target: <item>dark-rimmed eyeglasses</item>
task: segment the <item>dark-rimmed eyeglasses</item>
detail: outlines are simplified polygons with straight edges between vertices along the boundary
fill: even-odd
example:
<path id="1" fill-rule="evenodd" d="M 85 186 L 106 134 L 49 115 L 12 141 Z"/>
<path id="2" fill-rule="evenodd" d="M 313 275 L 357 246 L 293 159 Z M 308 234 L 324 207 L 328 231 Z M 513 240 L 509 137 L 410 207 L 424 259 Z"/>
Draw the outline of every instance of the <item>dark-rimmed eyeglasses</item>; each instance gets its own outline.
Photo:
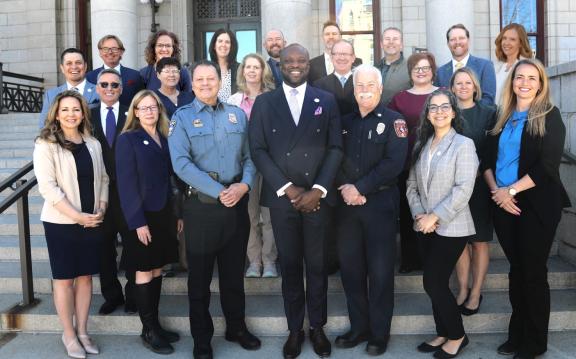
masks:
<path id="1" fill-rule="evenodd" d="M 121 48 L 117 47 L 103 47 L 99 50 L 105 53 L 117 53 L 122 50 Z"/>
<path id="2" fill-rule="evenodd" d="M 98 85 L 102 88 L 107 89 L 105 88 L 111 87 L 112 89 L 116 89 L 120 87 L 120 83 L 116 82 L 110 82 L 112 83 L 106 82 L 99 82 Z"/>
<path id="3" fill-rule="evenodd" d="M 416 73 L 423 72 L 421 73 L 426 73 L 430 71 L 431 70 L 431 66 L 422 66 L 420 67 L 414 67 L 412 70 L 412 72 Z"/>
<path id="4" fill-rule="evenodd" d="M 136 107 L 139 111 L 144 112 L 154 112 L 158 111 L 158 108 L 160 108 L 156 105 L 152 105 L 150 106 L 146 106 Z"/>
<path id="5" fill-rule="evenodd" d="M 439 109 L 442 113 L 446 113 L 452 110 L 452 108 L 451 104 L 447 103 L 445 103 L 438 106 L 439 105 L 429 105 L 429 107 L 428 108 L 430 113 L 435 113 L 439 112 Z"/>

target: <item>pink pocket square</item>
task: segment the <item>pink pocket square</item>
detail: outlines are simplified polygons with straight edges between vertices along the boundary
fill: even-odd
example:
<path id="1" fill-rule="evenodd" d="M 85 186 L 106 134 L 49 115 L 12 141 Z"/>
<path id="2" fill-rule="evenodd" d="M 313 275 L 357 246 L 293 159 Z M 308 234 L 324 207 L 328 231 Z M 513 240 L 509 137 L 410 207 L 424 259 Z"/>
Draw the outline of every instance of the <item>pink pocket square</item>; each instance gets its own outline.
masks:
<path id="1" fill-rule="evenodd" d="M 318 107 L 317 108 L 314 113 L 315 116 L 318 116 L 322 114 L 322 107 L 320 106 Z"/>

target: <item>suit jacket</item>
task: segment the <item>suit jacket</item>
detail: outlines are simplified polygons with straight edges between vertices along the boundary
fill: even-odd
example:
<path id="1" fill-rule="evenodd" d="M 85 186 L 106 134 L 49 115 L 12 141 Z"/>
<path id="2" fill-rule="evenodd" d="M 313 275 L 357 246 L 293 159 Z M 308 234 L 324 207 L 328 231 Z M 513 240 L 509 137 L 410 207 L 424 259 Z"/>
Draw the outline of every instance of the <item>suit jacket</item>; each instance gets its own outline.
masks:
<path id="1" fill-rule="evenodd" d="M 77 222 L 68 217 L 55 208 L 55 204 L 66 198 L 76 210 L 81 211 L 81 203 L 75 159 L 73 153 L 57 144 L 38 139 L 35 144 L 33 156 L 34 173 L 38 181 L 39 192 L 45 200 L 42 209 L 40 219 L 47 222 L 63 224 L 73 224 Z M 102 158 L 100 143 L 92 137 L 83 137 L 92 159 L 94 178 L 94 214 L 99 205 L 99 201 L 108 202 L 108 185 L 109 181 Z"/>
<path id="2" fill-rule="evenodd" d="M 496 77 L 494 67 L 491 61 L 470 55 L 466 67 L 471 68 L 475 73 L 480 83 L 482 92 L 482 97 L 481 102 L 487 105 L 494 105 L 496 90 Z M 436 78 L 434 82 L 434 85 L 441 87 L 449 88 L 450 82 L 453 72 L 452 59 L 449 62 L 437 69 Z"/>
<path id="3" fill-rule="evenodd" d="M 171 195 L 171 175 L 173 174 L 167 140 L 160 134 L 161 148 L 142 128 L 122 133 L 117 140 L 115 151 L 116 155 L 116 171 L 118 191 L 122 210 L 129 229 L 133 230 L 147 224 L 145 216 L 145 211 L 158 211 L 164 208 Z"/>
<path id="4" fill-rule="evenodd" d="M 116 182 L 115 155 L 115 148 L 117 139 L 121 132 L 126 120 L 126 115 L 128 111 L 128 107 L 120 104 L 116 128 L 116 133 L 112 148 L 108 143 L 107 139 L 102 127 L 102 122 L 100 110 L 100 106 L 96 107 L 91 110 L 91 118 L 94 137 L 100 142 L 105 166 L 111 182 Z"/>
<path id="5" fill-rule="evenodd" d="M 42 109 L 39 118 L 39 128 L 44 127 L 48 112 L 52 103 L 57 95 L 67 90 L 67 83 L 64 84 L 46 91 L 43 98 Z M 99 102 L 99 97 L 96 91 L 96 86 L 92 83 L 86 80 L 83 96 L 86 100 L 90 108 L 96 106 Z"/>
<path id="6" fill-rule="evenodd" d="M 536 186 L 528 190 L 520 192 L 516 195 L 521 207 L 523 202 L 527 202 L 546 226 L 555 229 L 561 216 L 561 208 L 570 206 L 570 200 L 560 179 L 559 168 L 564 148 L 566 130 L 559 109 L 555 107 L 546 115 L 545 126 L 545 135 L 541 137 L 532 137 L 528 131 L 528 123 L 525 124 L 521 137 L 518 174 L 519 179 L 528 174 Z M 490 168 L 495 174 L 498 148 L 501 131 L 497 136 L 488 136 L 485 156 L 482 163 L 482 172 Z"/>
<path id="7" fill-rule="evenodd" d="M 385 78 L 383 78 L 383 89 L 381 102 L 387 105 L 398 92 L 409 89 L 411 86 L 410 76 L 407 69 L 407 59 L 402 55 L 401 61 L 397 63 L 392 63 L 386 74 Z M 375 65 L 381 72 L 385 62 L 385 57 L 379 63 Z"/>
<path id="8" fill-rule="evenodd" d="M 295 185 L 309 189 L 316 183 L 328 191 L 325 201 L 335 205 L 336 192 L 333 188 L 334 179 L 341 163 L 342 153 L 341 125 L 336 103 L 332 94 L 307 85 L 298 127 L 294 123 L 283 88 L 262 94 L 257 97 L 253 107 L 249 124 L 249 139 L 252 159 L 264 180 L 261 196 L 261 204 L 266 207 L 281 208 L 288 208 L 292 206 L 286 195 L 278 197 L 276 192 L 290 181 Z"/>
<path id="9" fill-rule="evenodd" d="M 337 75 L 334 73 L 315 81 L 314 86 L 331 93 L 334 95 L 340 111 L 340 115 L 343 116 L 347 114 L 352 113 L 357 106 L 357 103 L 354 96 L 353 78 L 352 74 L 347 80 L 343 88 Z"/>
<path id="10" fill-rule="evenodd" d="M 121 76 L 122 88 L 122 93 L 119 100 L 122 105 L 129 107 L 132 100 L 136 93 L 145 88 L 144 84 L 141 79 L 139 71 L 127 67 L 121 66 L 120 72 Z M 98 75 L 104 68 L 103 66 L 87 73 L 86 78 L 90 83 L 96 84 Z"/>
<path id="11" fill-rule="evenodd" d="M 434 155 L 430 162 L 430 168 L 427 182 L 425 176 L 428 164 L 428 155 L 433 136 L 429 139 L 423 148 L 416 163 L 412 167 L 407 182 L 407 198 L 412 215 L 435 213 L 439 218 L 439 226 L 435 231 L 440 235 L 450 237 L 461 237 L 476 234 L 475 229 L 468 203 L 473 191 L 479 162 L 473 141 L 467 137 L 457 134 L 455 130 L 451 129 L 438 144 Z"/>
<path id="12" fill-rule="evenodd" d="M 308 76 L 308 82 L 312 84 L 316 81 L 328 75 L 326 71 L 325 61 L 324 58 L 324 54 L 322 54 L 310 60 L 310 68 Z M 359 66 L 362 62 L 362 58 L 356 58 L 352 66 L 352 68 Z"/>

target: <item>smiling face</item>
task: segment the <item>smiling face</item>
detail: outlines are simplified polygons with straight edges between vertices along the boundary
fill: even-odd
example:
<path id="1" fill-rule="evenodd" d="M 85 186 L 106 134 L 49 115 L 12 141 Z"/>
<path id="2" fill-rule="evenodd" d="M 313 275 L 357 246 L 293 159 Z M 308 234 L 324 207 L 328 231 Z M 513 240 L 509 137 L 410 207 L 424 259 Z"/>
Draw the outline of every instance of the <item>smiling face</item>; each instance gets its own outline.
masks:
<path id="1" fill-rule="evenodd" d="M 355 57 L 352 45 L 344 41 L 338 41 L 332 48 L 332 62 L 335 70 L 339 75 L 344 75 L 351 71 L 354 60 L 355 62 Z"/>
<path id="2" fill-rule="evenodd" d="M 515 29 L 508 29 L 502 36 L 502 40 L 501 45 L 502 51 L 508 60 L 512 59 L 516 60 L 519 56 L 521 45 L 519 35 Z"/>
<path id="3" fill-rule="evenodd" d="M 373 110 L 377 106 L 380 101 L 382 90 L 382 85 L 379 83 L 377 74 L 372 71 L 364 70 L 355 74 L 354 94 L 361 113 L 367 113 Z"/>
<path id="4" fill-rule="evenodd" d="M 285 47 L 286 43 L 283 36 L 281 32 L 274 30 L 270 30 L 267 34 L 265 39 L 264 46 L 269 56 L 275 59 L 279 59 L 281 50 Z"/>
<path id="5" fill-rule="evenodd" d="M 55 120 L 59 122 L 62 129 L 64 133 L 77 132 L 78 128 L 81 124 L 84 118 L 81 105 L 79 100 L 73 97 L 63 97 L 59 103 L 58 109 Z"/>
<path id="6" fill-rule="evenodd" d="M 291 87 L 296 87 L 304 83 L 307 78 L 309 70 L 309 56 L 304 48 L 297 46 L 293 46 L 285 49 L 282 54 L 281 59 L 281 69 L 283 76 L 284 82 Z"/>
<path id="7" fill-rule="evenodd" d="M 412 70 L 411 74 L 411 79 L 414 85 L 427 85 L 432 83 L 433 74 L 430 63 L 427 59 L 422 59 L 418 61 Z"/>
<path id="8" fill-rule="evenodd" d="M 168 65 L 163 67 L 159 74 L 157 75 L 160 81 L 162 86 L 170 88 L 174 88 L 178 85 L 180 78 L 180 70 L 175 66 Z"/>
<path id="9" fill-rule="evenodd" d="M 470 75 L 464 72 L 460 72 L 455 75 L 454 84 L 452 88 L 452 91 L 459 101 L 464 102 L 471 100 L 474 97 L 475 87 Z"/>
<path id="10" fill-rule="evenodd" d="M 428 114 L 427 118 L 431 123 L 435 131 L 440 131 L 448 129 L 451 127 L 452 120 L 454 119 L 455 113 L 451 106 L 449 98 L 445 94 L 441 94 L 431 97 L 428 109 Z"/>
<path id="11" fill-rule="evenodd" d="M 403 48 L 402 39 L 402 34 L 398 31 L 394 29 L 389 29 L 383 33 L 382 37 L 381 46 L 384 53 L 386 57 L 392 57 L 397 56 L 401 52 Z"/>
<path id="12" fill-rule="evenodd" d="M 122 90 L 122 84 L 120 78 L 114 74 L 108 73 L 104 73 L 99 77 L 97 88 L 96 86 L 96 91 L 99 96 L 101 101 L 108 106 L 114 105 L 118 100 L 121 94 Z M 119 87 L 113 88 L 116 83 Z M 102 87 L 103 85 L 107 85 L 106 89 Z"/>
<path id="13" fill-rule="evenodd" d="M 231 41 L 230 37 L 227 33 L 223 33 L 218 36 L 216 40 L 215 47 L 216 55 L 220 58 L 227 58 L 230 52 L 231 46 Z"/>
<path id="14" fill-rule="evenodd" d="M 192 88 L 197 98 L 202 102 L 209 105 L 215 105 L 217 102 L 217 97 L 220 86 L 220 81 L 216 70 L 213 66 L 207 65 L 199 65 L 194 69 L 192 81 Z"/>
<path id="15" fill-rule="evenodd" d="M 326 27 L 323 31 L 323 39 L 325 46 L 325 51 L 328 53 L 332 52 L 331 51 L 333 46 L 336 42 L 341 40 L 341 35 L 339 29 L 335 26 L 331 25 Z"/>
<path id="16" fill-rule="evenodd" d="M 134 110 L 134 114 L 139 120 L 142 127 L 152 128 L 156 126 L 159 118 L 159 107 L 157 102 L 155 98 L 151 96 L 146 96 L 138 103 Z"/>
<path id="17" fill-rule="evenodd" d="M 61 71 L 65 77 L 67 82 L 73 85 L 78 84 L 84 80 L 87 68 L 87 66 L 81 54 L 77 53 L 66 53 L 60 66 Z"/>
<path id="18" fill-rule="evenodd" d="M 262 77 L 263 69 L 258 59 L 251 57 L 246 59 L 243 71 L 243 75 L 245 78 L 247 84 L 260 84 L 262 81 Z"/>
<path id="19" fill-rule="evenodd" d="M 99 53 L 101 58 L 106 66 L 113 68 L 119 65 L 121 59 L 124 52 L 124 50 L 120 49 L 119 45 L 115 39 L 108 39 L 104 41 L 99 49 Z"/>
<path id="20" fill-rule="evenodd" d="M 537 95 L 541 87 L 541 81 L 538 69 L 536 67 L 529 64 L 522 64 L 516 68 L 512 82 L 513 91 L 517 98 L 517 100 L 522 100 L 531 102 Z"/>
<path id="21" fill-rule="evenodd" d="M 173 48 L 174 44 L 172 39 L 170 36 L 166 35 L 162 35 L 158 37 L 158 38 L 155 45 L 155 50 L 156 62 L 165 57 L 171 57 L 173 53 Z"/>
<path id="22" fill-rule="evenodd" d="M 464 29 L 455 28 L 450 31 L 448 42 L 448 45 L 454 59 L 458 61 L 464 58 L 468 54 L 469 48 L 469 40 Z"/>

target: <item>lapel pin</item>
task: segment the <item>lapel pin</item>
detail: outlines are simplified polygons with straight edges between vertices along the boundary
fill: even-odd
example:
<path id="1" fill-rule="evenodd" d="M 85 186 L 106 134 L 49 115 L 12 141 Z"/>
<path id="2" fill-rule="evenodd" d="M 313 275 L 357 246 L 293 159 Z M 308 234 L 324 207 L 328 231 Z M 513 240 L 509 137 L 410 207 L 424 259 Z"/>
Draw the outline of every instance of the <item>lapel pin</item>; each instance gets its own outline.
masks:
<path id="1" fill-rule="evenodd" d="M 149 145 L 149 141 L 145 140 L 143 142 L 144 145 Z"/>
<path id="2" fill-rule="evenodd" d="M 314 101 L 315 103 L 319 103 L 321 101 L 317 98 L 315 98 Z"/>
<path id="3" fill-rule="evenodd" d="M 87 92 L 91 92 L 92 90 L 93 89 L 89 88 L 88 87 Z"/>
<path id="4" fill-rule="evenodd" d="M 322 107 L 320 106 L 318 106 L 315 111 L 314 114 L 316 116 L 318 116 L 322 114 Z"/>

